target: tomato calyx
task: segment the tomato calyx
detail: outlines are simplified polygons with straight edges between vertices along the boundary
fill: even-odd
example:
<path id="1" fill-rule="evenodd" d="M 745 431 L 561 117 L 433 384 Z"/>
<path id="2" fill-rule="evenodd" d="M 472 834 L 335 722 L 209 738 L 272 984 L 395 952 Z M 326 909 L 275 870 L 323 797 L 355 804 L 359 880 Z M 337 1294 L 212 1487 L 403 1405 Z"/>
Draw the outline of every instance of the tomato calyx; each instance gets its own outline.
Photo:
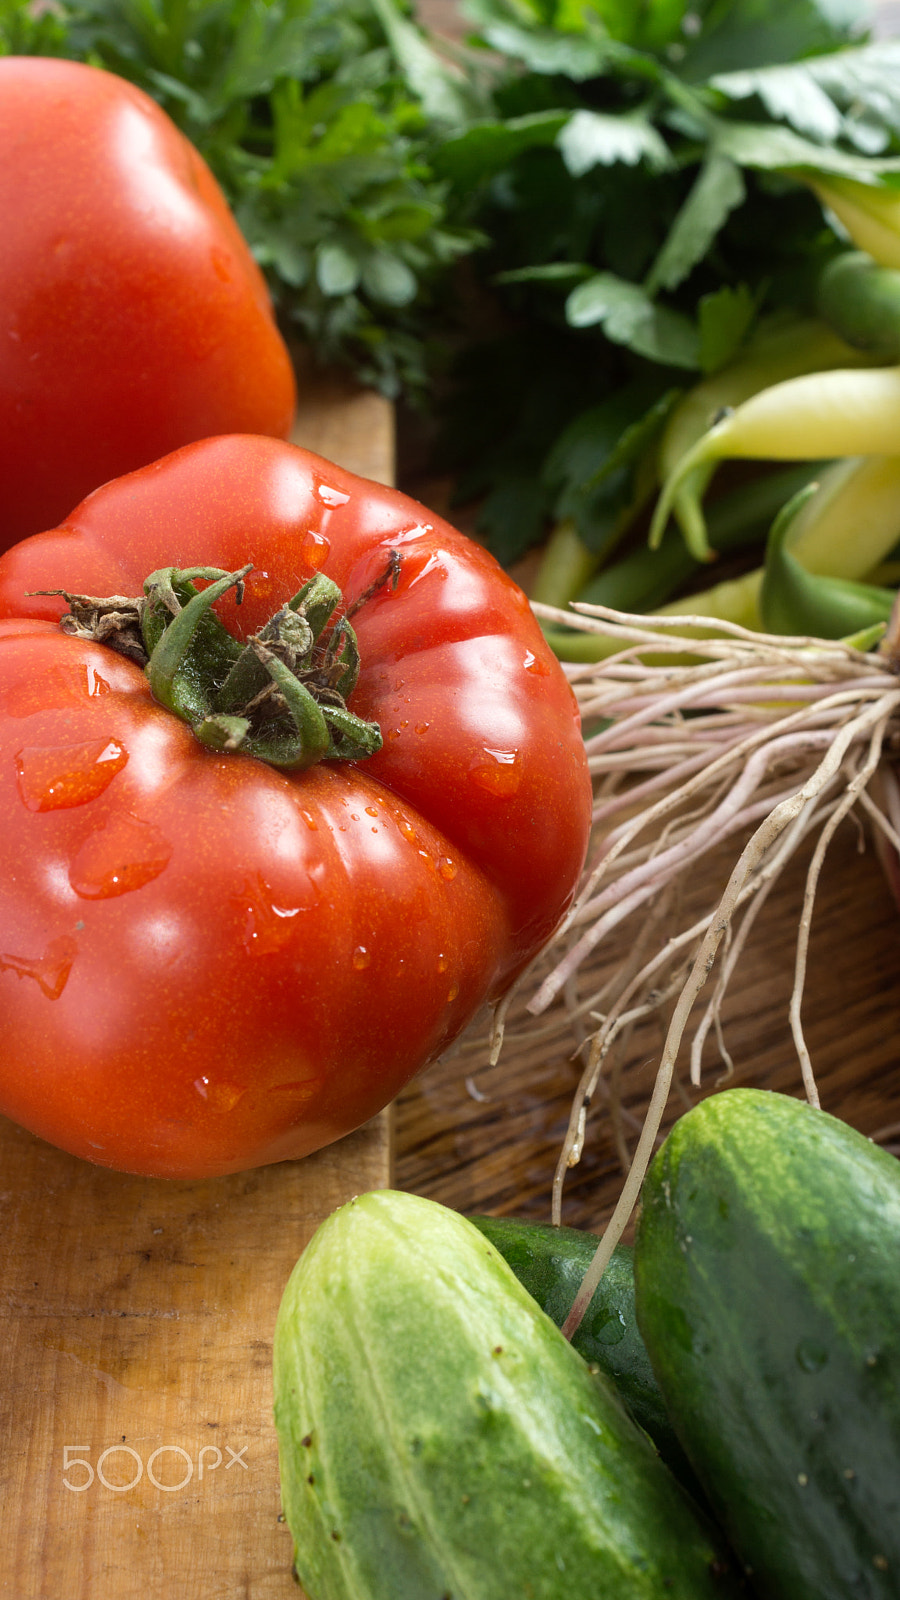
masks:
<path id="1" fill-rule="evenodd" d="M 252 563 L 233 573 L 210 567 L 158 569 L 145 580 L 143 596 L 132 599 L 114 595 L 103 599 L 60 591 L 71 609 L 59 621 L 64 632 L 101 643 L 144 666 L 154 698 L 190 726 L 198 740 L 212 751 L 249 754 L 273 766 L 297 770 L 324 760 L 361 760 L 382 748 L 381 729 L 349 712 L 346 702 L 359 677 L 359 645 L 348 617 L 369 597 L 369 593 L 345 612 L 340 588 L 327 576 L 318 572 L 255 633 L 242 642 L 228 631 L 213 609 L 214 603 L 233 587 L 239 604 Z M 393 557 L 384 576 L 372 586 L 372 592 L 396 580 L 397 563 Z"/>

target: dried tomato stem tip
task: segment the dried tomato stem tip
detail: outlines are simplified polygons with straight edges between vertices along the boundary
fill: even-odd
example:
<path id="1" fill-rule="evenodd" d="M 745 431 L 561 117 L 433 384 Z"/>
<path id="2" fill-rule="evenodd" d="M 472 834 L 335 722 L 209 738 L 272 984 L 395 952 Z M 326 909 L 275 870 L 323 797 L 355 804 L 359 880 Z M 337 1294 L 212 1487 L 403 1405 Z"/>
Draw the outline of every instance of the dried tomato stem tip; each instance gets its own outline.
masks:
<path id="1" fill-rule="evenodd" d="M 138 642 L 154 698 L 189 725 L 199 741 L 212 751 L 249 754 L 279 768 L 303 769 L 321 760 L 360 760 L 376 752 L 382 745 L 381 729 L 349 712 L 346 702 L 359 677 L 360 661 L 356 635 L 345 614 L 341 589 L 323 574 L 317 574 L 283 605 L 258 632 L 241 642 L 227 630 L 212 607 L 232 587 L 240 604 L 250 563 L 234 573 L 208 567 L 159 569 L 145 580 L 143 595 L 132 601 L 113 596 L 116 632 L 110 631 L 111 602 L 90 597 L 65 595 L 72 610 L 60 620 L 63 631 L 98 639 L 136 659 Z"/>

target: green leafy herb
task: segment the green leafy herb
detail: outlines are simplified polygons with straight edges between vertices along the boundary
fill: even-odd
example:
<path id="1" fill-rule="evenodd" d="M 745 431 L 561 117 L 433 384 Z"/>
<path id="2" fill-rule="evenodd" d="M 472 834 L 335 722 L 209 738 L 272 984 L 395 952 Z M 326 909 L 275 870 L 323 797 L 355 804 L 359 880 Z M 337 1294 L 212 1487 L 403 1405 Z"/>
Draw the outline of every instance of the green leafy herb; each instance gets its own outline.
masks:
<path id="1" fill-rule="evenodd" d="M 701 167 L 687 198 L 677 214 L 661 250 L 648 275 L 645 285 L 646 292 L 652 294 L 659 290 L 674 290 L 704 258 L 731 211 L 744 200 L 746 189 L 739 166 L 714 148 Z"/>
<path id="2" fill-rule="evenodd" d="M 561 453 L 572 464 L 571 441 L 596 430 L 608 449 L 635 424 L 624 397 L 648 384 L 645 466 L 653 467 L 653 405 L 692 374 L 712 374 L 739 355 L 761 317 L 812 315 L 817 275 L 845 246 L 804 181 L 819 172 L 890 183 L 900 160 L 900 44 L 869 39 L 863 7 L 847 0 L 654 0 L 638 7 L 623 0 L 462 0 L 477 38 L 502 64 L 491 90 L 494 116 L 461 131 L 435 149 L 435 162 L 464 218 L 488 241 L 473 257 L 474 270 L 494 299 L 498 320 L 527 348 L 538 325 L 560 340 L 562 328 L 593 357 L 592 383 L 541 457 L 519 462 L 517 507 L 533 484 L 533 503 L 548 515 L 547 482 Z M 506 471 L 507 446 L 488 428 L 468 442 L 467 479 L 488 491 Z M 583 511 L 600 489 L 571 481 L 555 510 L 569 516 L 577 499 L 591 550 L 603 543 Z M 462 397 L 493 358 L 491 341 L 467 356 Z M 501 552 L 514 542 L 491 501 L 483 531 Z M 459 456 L 461 397 L 448 428 L 448 449 Z M 547 370 L 536 364 L 530 381 L 539 392 Z M 609 421 L 619 404 L 619 427 Z"/>
<path id="3" fill-rule="evenodd" d="M 656 304 L 646 289 L 606 272 L 593 276 L 573 290 L 566 303 L 566 316 L 570 326 L 581 329 L 600 323 L 608 339 L 658 363 L 675 367 L 696 368 L 700 365 L 696 330 L 686 317 L 664 305 Z"/>
<path id="4" fill-rule="evenodd" d="M 735 356 L 743 342 L 755 315 L 755 302 L 745 284 L 739 284 L 735 289 L 727 285 L 701 298 L 699 305 L 699 353 L 701 369 L 707 374 L 717 371 Z"/>

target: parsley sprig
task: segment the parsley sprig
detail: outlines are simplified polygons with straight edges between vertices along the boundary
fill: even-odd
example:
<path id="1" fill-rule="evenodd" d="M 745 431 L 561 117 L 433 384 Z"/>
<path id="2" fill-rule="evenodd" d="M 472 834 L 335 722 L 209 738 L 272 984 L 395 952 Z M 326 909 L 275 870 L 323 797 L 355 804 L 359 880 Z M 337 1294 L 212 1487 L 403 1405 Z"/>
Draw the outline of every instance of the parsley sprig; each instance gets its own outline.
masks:
<path id="1" fill-rule="evenodd" d="M 505 65 L 493 91 L 492 114 L 446 135 L 434 155 L 435 170 L 450 182 L 456 215 L 486 235 L 473 267 L 498 308 L 499 337 L 467 347 L 446 438 L 446 459 L 458 474 L 458 494 L 481 498 L 480 529 L 503 561 L 512 562 L 561 518 L 569 518 L 590 552 L 601 559 L 621 536 L 646 463 L 646 449 L 677 393 L 731 361 L 766 317 L 809 312 L 819 272 L 844 243 L 801 177 L 818 172 L 896 182 L 900 161 L 900 42 L 871 40 L 861 5 L 827 0 L 605 0 L 462 0 L 477 42 Z"/>

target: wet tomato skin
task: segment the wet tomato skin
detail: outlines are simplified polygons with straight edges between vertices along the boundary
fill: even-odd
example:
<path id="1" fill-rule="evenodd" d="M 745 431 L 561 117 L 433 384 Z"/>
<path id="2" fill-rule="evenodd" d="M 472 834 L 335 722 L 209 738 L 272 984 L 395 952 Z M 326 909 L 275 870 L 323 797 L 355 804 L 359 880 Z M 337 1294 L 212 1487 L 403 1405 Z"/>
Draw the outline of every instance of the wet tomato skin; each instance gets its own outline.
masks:
<path id="1" fill-rule="evenodd" d="M 190 445 L 93 493 L 56 529 L 21 542 L 0 559 L 0 993 L 7 1041 L 0 1064 L 0 1111 L 52 1142 L 100 1164 L 164 1177 L 201 1177 L 300 1156 L 361 1125 L 446 1047 L 485 1000 L 499 995 L 551 932 L 570 901 L 584 860 L 590 817 L 590 785 L 574 698 L 519 589 L 482 550 L 409 498 L 276 440 L 235 435 Z M 244 638 L 318 569 L 335 578 L 350 606 L 384 569 L 392 550 L 400 553 L 399 581 L 374 593 L 354 615 L 363 668 L 349 708 L 382 727 L 383 748 L 364 762 L 325 762 L 296 774 L 202 747 L 188 727 L 155 701 L 139 665 L 58 628 L 64 601 L 36 590 L 138 595 L 145 575 L 164 565 L 236 568 L 253 561 L 240 607 L 228 595 L 216 607 L 227 627 Z"/>
<path id="2" fill-rule="evenodd" d="M 0 214 L 5 219 L 0 264 L 0 548 L 55 524 L 91 489 L 193 440 L 234 430 L 288 437 L 295 406 L 294 374 L 262 277 L 211 173 L 193 146 L 149 96 L 113 74 L 75 61 L 8 57 L 0 60 Z"/>

